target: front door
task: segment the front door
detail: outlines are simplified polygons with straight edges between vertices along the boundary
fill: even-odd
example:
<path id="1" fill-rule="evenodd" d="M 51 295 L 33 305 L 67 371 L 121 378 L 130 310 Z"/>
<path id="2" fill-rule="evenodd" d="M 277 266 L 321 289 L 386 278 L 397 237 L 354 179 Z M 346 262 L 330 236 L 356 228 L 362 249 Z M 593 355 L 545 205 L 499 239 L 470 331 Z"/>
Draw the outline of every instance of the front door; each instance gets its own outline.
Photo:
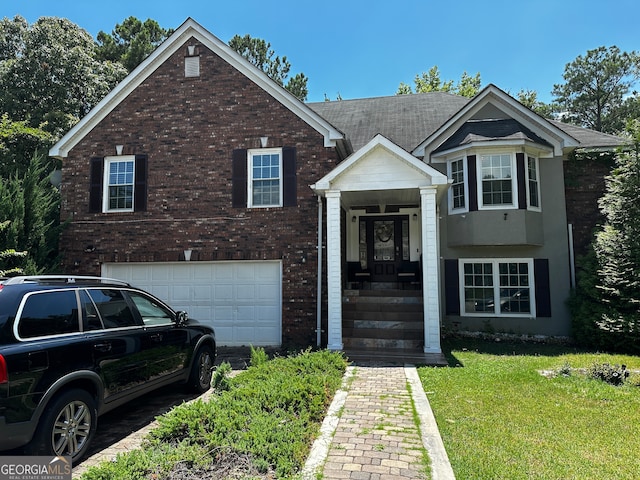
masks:
<path id="1" fill-rule="evenodd" d="M 361 217 L 360 232 L 360 258 L 366 257 L 372 282 L 397 282 L 397 274 L 402 261 L 409 261 L 409 217 L 405 215 Z"/>

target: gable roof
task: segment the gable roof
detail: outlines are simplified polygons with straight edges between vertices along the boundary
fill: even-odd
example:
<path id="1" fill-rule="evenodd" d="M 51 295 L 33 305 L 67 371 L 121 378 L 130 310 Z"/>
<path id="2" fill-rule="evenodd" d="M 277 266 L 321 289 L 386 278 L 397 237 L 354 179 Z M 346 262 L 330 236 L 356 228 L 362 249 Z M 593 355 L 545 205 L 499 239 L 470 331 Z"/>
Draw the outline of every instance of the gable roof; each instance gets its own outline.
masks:
<path id="1" fill-rule="evenodd" d="M 542 130 L 533 130 L 524 124 L 532 123 L 545 126 L 543 130 L 553 131 L 556 137 L 566 138 L 568 148 L 610 148 L 623 145 L 624 141 L 619 137 L 541 117 L 495 86 L 490 85 L 472 99 L 443 92 L 433 92 L 417 94 L 312 103 L 307 104 L 343 132 L 356 150 L 362 147 L 377 134 L 381 134 L 406 150 L 420 153 L 417 147 L 458 114 L 462 114 L 473 106 L 481 95 L 486 99 L 489 95 L 499 104 L 505 106 L 517 114 L 517 122 L 541 140 L 546 136 L 541 136 Z"/>
<path id="2" fill-rule="evenodd" d="M 66 157 L 71 149 L 133 91 L 171 56 L 191 38 L 208 48 L 259 86 L 317 131 L 324 136 L 324 145 L 343 147 L 339 144 L 344 140 L 344 134 L 285 89 L 192 19 L 188 18 L 185 22 L 84 117 L 50 149 L 49 156 L 60 158 Z"/>

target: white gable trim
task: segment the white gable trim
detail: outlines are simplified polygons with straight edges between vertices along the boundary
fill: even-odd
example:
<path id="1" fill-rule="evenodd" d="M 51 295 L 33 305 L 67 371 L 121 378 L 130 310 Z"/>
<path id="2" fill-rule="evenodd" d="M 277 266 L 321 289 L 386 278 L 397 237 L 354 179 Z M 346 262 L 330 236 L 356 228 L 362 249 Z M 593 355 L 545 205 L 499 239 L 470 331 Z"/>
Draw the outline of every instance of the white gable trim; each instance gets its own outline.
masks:
<path id="1" fill-rule="evenodd" d="M 342 176 L 361 162 L 373 151 L 381 148 L 387 151 L 393 156 L 412 168 L 416 170 L 416 174 L 421 177 L 428 176 L 431 180 L 431 185 L 448 185 L 448 180 L 446 175 L 438 171 L 415 157 L 379 133 L 369 142 L 342 162 L 335 168 L 321 179 L 310 187 L 318 193 L 323 193 L 333 188 L 332 185 Z"/>
<path id="2" fill-rule="evenodd" d="M 542 138 L 548 141 L 553 147 L 554 155 L 562 156 L 565 148 L 575 148 L 580 145 L 577 140 L 542 117 L 536 114 L 500 89 L 491 83 L 478 94 L 457 113 L 413 150 L 412 154 L 419 157 L 424 157 L 428 162 L 432 152 L 461 127 L 465 122 L 471 118 L 487 104 L 492 104 L 528 128 Z"/>
<path id="3" fill-rule="evenodd" d="M 228 46 L 189 17 L 182 25 L 120 83 L 65 135 L 50 149 L 49 155 L 58 158 L 65 158 L 71 150 L 119 104 L 185 43 L 189 38 L 193 37 L 204 46 L 210 49 L 272 96 L 317 131 L 324 136 L 324 147 L 332 147 L 336 145 L 336 141 L 344 138 L 343 134 L 311 109 Z"/>

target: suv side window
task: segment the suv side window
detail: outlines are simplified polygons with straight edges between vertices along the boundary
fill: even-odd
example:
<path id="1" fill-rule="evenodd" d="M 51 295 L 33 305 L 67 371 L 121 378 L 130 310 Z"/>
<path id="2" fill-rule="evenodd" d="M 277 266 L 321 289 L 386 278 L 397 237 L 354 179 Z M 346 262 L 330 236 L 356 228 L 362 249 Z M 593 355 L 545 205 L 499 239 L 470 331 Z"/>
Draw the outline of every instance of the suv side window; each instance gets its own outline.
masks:
<path id="1" fill-rule="evenodd" d="M 39 292 L 28 295 L 18 319 L 18 335 L 22 338 L 29 338 L 80 332 L 77 297 L 74 291 L 69 290 L 65 291 Z"/>
<path id="2" fill-rule="evenodd" d="M 130 308 L 120 290 L 110 289 L 87 289 L 88 293 L 96 307 L 101 318 L 105 328 L 118 328 L 134 326 L 138 325 L 135 320 Z"/>
<path id="3" fill-rule="evenodd" d="M 86 291 L 81 289 L 79 292 L 82 311 L 82 325 L 83 331 L 87 331 L 100 330 L 104 328 L 96 307 Z"/>
<path id="4" fill-rule="evenodd" d="M 171 324 L 174 316 L 169 311 L 150 298 L 131 291 L 127 293 L 137 308 L 142 318 L 144 324 L 148 326 L 154 325 Z"/>

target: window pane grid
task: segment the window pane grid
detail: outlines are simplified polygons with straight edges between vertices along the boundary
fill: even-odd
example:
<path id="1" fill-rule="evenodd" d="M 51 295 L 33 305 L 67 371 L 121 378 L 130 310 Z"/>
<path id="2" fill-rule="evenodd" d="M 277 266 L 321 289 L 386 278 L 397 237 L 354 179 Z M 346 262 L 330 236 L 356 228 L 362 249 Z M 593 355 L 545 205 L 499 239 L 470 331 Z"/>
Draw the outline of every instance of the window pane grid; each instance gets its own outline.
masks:
<path id="1" fill-rule="evenodd" d="M 126 161 L 113 161 L 109 162 L 108 186 L 108 200 L 107 204 L 109 210 L 116 210 L 125 209 L 129 210 L 133 209 L 134 172 L 134 160 L 128 160 Z"/>
<path id="2" fill-rule="evenodd" d="M 251 168 L 252 206 L 271 206 L 280 205 L 280 182 L 281 176 L 280 157 L 280 153 L 251 154 Z"/>
<path id="3" fill-rule="evenodd" d="M 483 205 L 513 205 L 512 167 L 510 154 L 504 154 L 502 155 L 487 155 L 481 157 L 482 198 Z"/>
<path id="4" fill-rule="evenodd" d="M 528 157 L 528 175 L 529 197 L 529 205 L 532 207 L 539 207 L 540 205 L 539 201 L 538 178 L 537 163 L 535 158 Z"/>
<path id="5" fill-rule="evenodd" d="M 452 188 L 452 206 L 454 209 L 465 208 L 466 204 L 464 184 L 465 181 L 464 176 L 464 165 L 462 160 L 458 160 L 451 163 Z"/>
<path id="6" fill-rule="evenodd" d="M 508 315 L 512 313 L 523 314 L 531 313 L 531 290 L 529 277 L 530 265 L 526 262 L 501 262 L 495 261 L 490 263 L 471 262 L 463 264 L 463 279 L 464 309 L 465 313 L 493 313 L 499 315 Z M 495 303 L 499 300 L 498 307 Z"/>

